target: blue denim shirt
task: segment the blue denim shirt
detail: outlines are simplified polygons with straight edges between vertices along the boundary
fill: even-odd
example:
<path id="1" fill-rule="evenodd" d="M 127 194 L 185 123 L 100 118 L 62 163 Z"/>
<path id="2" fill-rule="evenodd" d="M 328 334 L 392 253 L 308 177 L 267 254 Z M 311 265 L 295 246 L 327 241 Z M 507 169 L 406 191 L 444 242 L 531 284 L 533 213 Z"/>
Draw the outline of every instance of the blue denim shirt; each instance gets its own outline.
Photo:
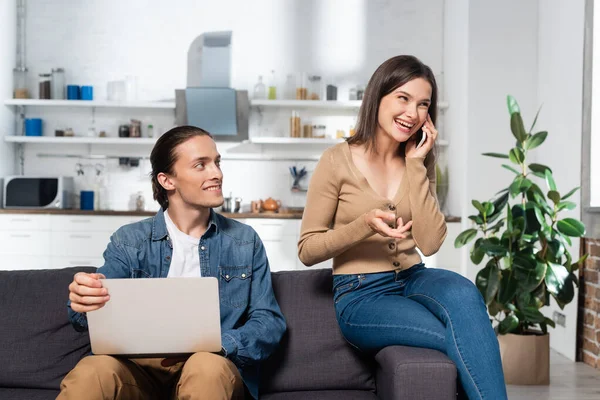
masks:
<path id="1" fill-rule="evenodd" d="M 217 277 L 219 284 L 222 342 L 226 357 L 236 364 L 245 383 L 253 397 L 258 398 L 259 364 L 273 353 L 286 329 L 286 323 L 273 293 L 269 265 L 264 246 L 257 234 L 251 227 L 218 214 L 211 210 L 209 226 L 199 243 L 200 272 L 203 277 Z M 172 255 L 172 246 L 162 209 L 154 217 L 121 227 L 112 236 L 104 254 L 105 264 L 97 270 L 108 278 L 167 278 Z M 77 331 L 87 331 L 87 319 L 85 314 L 74 312 L 68 304 L 69 319 Z"/>

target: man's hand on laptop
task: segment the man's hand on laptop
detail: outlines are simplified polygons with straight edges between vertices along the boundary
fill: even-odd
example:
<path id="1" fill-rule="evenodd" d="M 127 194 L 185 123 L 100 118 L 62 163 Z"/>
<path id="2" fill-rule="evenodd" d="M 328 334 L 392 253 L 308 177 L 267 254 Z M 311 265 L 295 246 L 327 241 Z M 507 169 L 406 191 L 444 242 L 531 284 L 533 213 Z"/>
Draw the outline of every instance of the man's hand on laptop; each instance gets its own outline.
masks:
<path id="1" fill-rule="evenodd" d="M 103 274 L 93 273 L 81 273 L 75 274 L 73 281 L 69 286 L 69 298 L 71 301 L 71 307 L 73 311 L 83 313 L 93 311 L 103 307 L 110 297 L 106 288 L 103 288 L 100 279 L 106 279 Z"/>

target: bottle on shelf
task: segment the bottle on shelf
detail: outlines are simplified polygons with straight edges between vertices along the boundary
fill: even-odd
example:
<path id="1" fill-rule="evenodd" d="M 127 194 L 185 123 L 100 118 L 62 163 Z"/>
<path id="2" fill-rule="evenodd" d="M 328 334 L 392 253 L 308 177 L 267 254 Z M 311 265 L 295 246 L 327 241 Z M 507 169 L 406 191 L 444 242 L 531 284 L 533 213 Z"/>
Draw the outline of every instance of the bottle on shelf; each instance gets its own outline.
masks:
<path id="1" fill-rule="evenodd" d="M 271 69 L 271 75 L 268 88 L 268 99 L 271 100 L 276 100 L 277 98 L 277 93 L 276 86 L 277 88 L 275 71 Z"/>
<path id="2" fill-rule="evenodd" d="M 296 111 L 292 111 L 292 114 L 290 118 L 290 137 L 297 138 L 301 137 L 301 120 L 298 112 Z"/>
<path id="3" fill-rule="evenodd" d="M 14 84 L 13 97 L 16 99 L 25 99 L 30 98 L 29 92 L 27 84 L 27 68 L 23 67 L 18 67 L 13 69 Z"/>
<path id="4" fill-rule="evenodd" d="M 254 87 L 253 98 L 256 99 L 263 100 L 267 98 L 266 86 L 263 82 L 263 78 L 261 74 L 258 78 L 258 82 L 256 83 Z"/>

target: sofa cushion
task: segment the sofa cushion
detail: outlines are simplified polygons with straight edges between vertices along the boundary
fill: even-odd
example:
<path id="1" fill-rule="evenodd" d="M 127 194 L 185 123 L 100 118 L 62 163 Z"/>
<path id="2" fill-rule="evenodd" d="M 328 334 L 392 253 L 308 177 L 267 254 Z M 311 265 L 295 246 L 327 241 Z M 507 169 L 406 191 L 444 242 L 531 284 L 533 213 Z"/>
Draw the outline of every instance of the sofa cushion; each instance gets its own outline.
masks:
<path id="1" fill-rule="evenodd" d="M 6 389 L 4 388 L 0 388 L 0 399 L 5 400 L 55 400 L 59 394 L 59 390 L 43 389 L 32 389 L 10 388 Z"/>
<path id="2" fill-rule="evenodd" d="M 304 400 L 308 399 L 313 400 L 378 400 L 378 397 L 373 392 L 354 390 L 353 391 L 347 390 L 327 390 L 325 391 L 314 391 L 292 392 L 274 393 L 261 396 L 261 400 Z"/>
<path id="3" fill-rule="evenodd" d="M 341 335 L 336 319 L 332 295 L 332 274 L 330 268 L 299 271 L 285 271 L 272 273 L 272 281 L 275 294 L 287 322 L 287 331 L 277 351 L 261 368 L 261 393 L 321 390 L 352 390 L 375 391 L 375 383 L 373 378 L 374 364 L 370 357 L 364 357 L 351 347 Z"/>
<path id="4" fill-rule="evenodd" d="M 68 286 L 77 271 L 95 272 L 95 268 L 74 267 L 56 270 L 0 271 L 0 361 L 0 388 L 18 387 L 36 389 L 58 389 L 63 378 L 90 349 L 88 333 L 77 333 L 69 323 L 67 314 Z"/>

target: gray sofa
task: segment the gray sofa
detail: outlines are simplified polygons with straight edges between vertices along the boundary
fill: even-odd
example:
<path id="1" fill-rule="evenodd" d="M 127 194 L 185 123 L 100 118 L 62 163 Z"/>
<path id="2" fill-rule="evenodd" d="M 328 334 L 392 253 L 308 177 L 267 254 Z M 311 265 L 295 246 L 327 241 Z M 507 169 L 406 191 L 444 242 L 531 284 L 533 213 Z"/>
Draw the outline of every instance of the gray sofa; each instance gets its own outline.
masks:
<path id="1" fill-rule="evenodd" d="M 266 400 L 327 399 L 343 400 L 390 399 L 456 399 L 456 370 L 454 364 L 443 354 L 437 351 L 399 346 L 385 348 L 373 358 L 358 353 L 343 340 L 336 323 L 331 294 L 332 278 L 328 269 L 273 273 L 273 284 L 276 295 L 288 323 L 288 330 L 279 349 L 265 364 L 262 371 L 261 398 Z M 68 285 L 76 271 L 91 272 L 93 268 L 78 267 L 58 270 L 14 271 L 0 271 L 0 399 L 7 400 L 21 399 L 34 400 L 55 399 L 61 380 L 76 363 L 90 351 L 88 333 L 77 333 L 68 323 L 65 306 L 68 295 Z"/>

